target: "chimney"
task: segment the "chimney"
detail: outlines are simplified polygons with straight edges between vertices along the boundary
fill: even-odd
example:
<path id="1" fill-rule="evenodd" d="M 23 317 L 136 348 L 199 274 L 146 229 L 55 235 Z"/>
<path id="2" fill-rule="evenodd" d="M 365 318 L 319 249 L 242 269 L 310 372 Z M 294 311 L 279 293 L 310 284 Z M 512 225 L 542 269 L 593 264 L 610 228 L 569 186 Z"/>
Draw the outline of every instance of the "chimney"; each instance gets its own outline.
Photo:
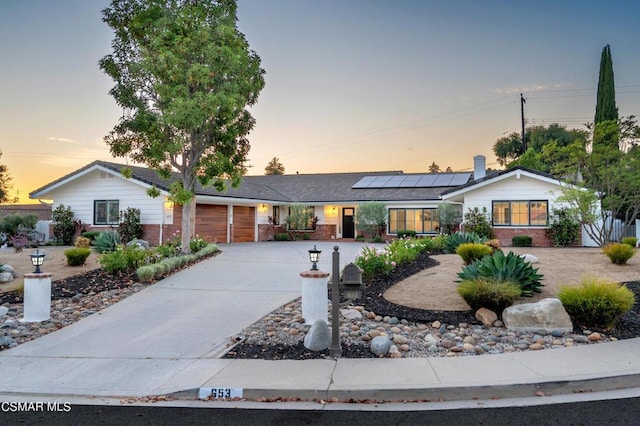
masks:
<path id="1" fill-rule="evenodd" d="M 485 177 L 486 175 L 486 157 L 482 155 L 478 155 L 474 156 L 474 180 L 477 180 Z"/>

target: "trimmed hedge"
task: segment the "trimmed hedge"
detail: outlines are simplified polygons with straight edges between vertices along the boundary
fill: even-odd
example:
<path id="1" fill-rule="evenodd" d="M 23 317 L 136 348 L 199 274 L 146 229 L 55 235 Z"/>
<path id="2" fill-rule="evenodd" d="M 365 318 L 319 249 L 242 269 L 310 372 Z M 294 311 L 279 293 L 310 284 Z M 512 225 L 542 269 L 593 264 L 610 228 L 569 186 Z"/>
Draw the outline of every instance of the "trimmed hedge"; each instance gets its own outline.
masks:
<path id="1" fill-rule="evenodd" d="M 515 247 L 532 247 L 532 237 L 530 236 L 522 235 L 512 236 L 512 246 Z"/>

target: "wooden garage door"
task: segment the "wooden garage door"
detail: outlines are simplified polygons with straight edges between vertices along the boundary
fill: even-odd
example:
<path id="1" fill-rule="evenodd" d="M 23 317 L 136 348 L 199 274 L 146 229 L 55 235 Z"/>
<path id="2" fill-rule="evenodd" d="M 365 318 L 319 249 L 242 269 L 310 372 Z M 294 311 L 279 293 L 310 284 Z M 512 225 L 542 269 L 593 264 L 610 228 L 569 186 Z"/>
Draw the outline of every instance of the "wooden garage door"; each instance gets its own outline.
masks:
<path id="1" fill-rule="evenodd" d="M 227 243 L 227 206 L 223 205 L 213 205 L 197 204 L 196 217 L 195 232 L 206 240 L 210 242 Z"/>
<path id="2" fill-rule="evenodd" d="M 233 242 L 251 242 L 255 241 L 255 207 L 233 206 L 234 229 L 233 234 Z"/>

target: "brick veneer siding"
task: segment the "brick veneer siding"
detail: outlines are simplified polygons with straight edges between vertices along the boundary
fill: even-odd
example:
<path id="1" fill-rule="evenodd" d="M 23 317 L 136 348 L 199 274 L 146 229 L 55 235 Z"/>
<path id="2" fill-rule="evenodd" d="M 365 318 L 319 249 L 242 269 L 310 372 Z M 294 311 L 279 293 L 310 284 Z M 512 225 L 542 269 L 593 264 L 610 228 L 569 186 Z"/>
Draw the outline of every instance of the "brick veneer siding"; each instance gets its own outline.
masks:
<path id="1" fill-rule="evenodd" d="M 550 241 L 545 234 L 546 228 L 510 228 L 494 227 L 493 229 L 495 236 L 500 242 L 500 246 L 507 247 L 512 246 L 512 237 L 517 236 L 524 235 L 532 237 L 532 247 L 552 247 L 551 241 Z"/>

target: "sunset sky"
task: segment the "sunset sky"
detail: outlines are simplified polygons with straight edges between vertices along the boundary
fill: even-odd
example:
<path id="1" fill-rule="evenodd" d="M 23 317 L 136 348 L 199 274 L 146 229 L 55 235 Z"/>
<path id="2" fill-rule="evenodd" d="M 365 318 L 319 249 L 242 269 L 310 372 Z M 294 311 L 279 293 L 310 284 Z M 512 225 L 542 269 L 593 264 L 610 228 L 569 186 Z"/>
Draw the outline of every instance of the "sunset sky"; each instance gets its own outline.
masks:
<path id="1" fill-rule="evenodd" d="M 253 112 L 258 124 L 250 136 L 249 174 L 262 174 L 271 157 L 278 157 L 288 173 L 393 170 L 424 173 L 432 162 L 458 170 L 471 170 L 473 154 L 485 154 L 490 165 L 496 161 L 491 148 L 498 138 L 520 130 L 520 92 L 526 97 L 525 114 L 528 125 L 557 123 L 581 129 L 584 123 L 593 121 L 600 54 L 606 43 L 611 45 L 619 114 L 640 116 L 640 4 L 634 1 L 553 1 L 309 0 L 238 0 L 239 28 L 261 58 L 267 83 Z M 31 202 L 27 193 L 97 159 L 126 163 L 124 158 L 112 158 L 103 140 L 122 113 L 108 93 L 113 83 L 98 67 L 98 59 L 111 52 L 112 30 L 101 21 L 101 10 L 109 5 L 109 0 L 0 0 L 0 150 L 15 184 L 11 196 L 19 192 L 21 202 Z"/>

